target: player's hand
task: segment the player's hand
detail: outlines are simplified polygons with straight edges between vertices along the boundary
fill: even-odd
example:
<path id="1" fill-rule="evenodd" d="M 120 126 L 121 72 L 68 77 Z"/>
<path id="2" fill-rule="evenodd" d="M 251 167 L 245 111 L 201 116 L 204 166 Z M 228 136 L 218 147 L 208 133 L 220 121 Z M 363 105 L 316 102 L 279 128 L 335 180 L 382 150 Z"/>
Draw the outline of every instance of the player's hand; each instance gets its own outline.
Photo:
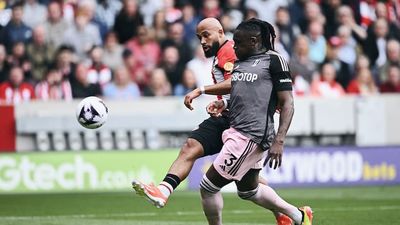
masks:
<path id="1" fill-rule="evenodd" d="M 184 100 L 184 104 L 188 109 L 192 110 L 194 109 L 191 104 L 193 100 L 194 99 L 200 96 L 201 94 L 201 92 L 199 88 L 196 88 L 196 89 L 185 95 Z"/>
<path id="2" fill-rule="evenodd" d="M 275 113 L 280 114 L 282 110 L 282 109 L 277 107 L 275 111 Z"/>
<path id="3" fill-rule="evenodd" d="M 222 111 L 225 109 L 224 104 L 222 100 L 217 100 L 219 101 L 214 101 L 208 104 L 208 107 L 207 105 L 206 110 L 209 115 L 214 117 L 218 117 L 222 115 Z"/>
<path id="4" fill-rule="evenodd" d="M 275 169 L 280 167 L 282 162 L 283 147 L 283 143 L 280 143 L 274 140 L 268 152 L 268 154 L 264 162 L 264 166 L 268 163 L 270 168 L 271 168 Z"/>

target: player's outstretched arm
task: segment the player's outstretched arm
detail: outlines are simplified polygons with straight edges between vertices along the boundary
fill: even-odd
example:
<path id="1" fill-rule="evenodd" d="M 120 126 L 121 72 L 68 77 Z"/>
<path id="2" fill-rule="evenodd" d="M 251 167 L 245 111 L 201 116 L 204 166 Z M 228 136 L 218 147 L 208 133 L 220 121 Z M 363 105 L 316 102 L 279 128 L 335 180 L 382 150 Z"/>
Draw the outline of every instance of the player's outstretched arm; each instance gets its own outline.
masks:
<path id="1" fill-rule="evenodd" d="M 222 95 L 229 94 L 231 89 L 231 79 L 228 79 L 224 81 L 217 84 L 205 86 L 198 88 L 197 88 L 189 93 L 184 97 L 184 103 L 187 108 L 191 110 L 193 110 L 193 108 L 191 104 L 193 100 L 203 94 L 216 95 Z"/>
<path id="2" fill-rule="evenodd" d="M 278 131 L 272 144 L 265 162 L 267 163 L 269 160 L 269 167 L 275 169 L 281 166 L 282 160 L 283 147 L 287 132 L 290 126 L 294 112 L 294 102 L 293 98 L 292 91 L 277 91 L 278 101 L 278 108 L 281 108 L 280 114 Z"/>

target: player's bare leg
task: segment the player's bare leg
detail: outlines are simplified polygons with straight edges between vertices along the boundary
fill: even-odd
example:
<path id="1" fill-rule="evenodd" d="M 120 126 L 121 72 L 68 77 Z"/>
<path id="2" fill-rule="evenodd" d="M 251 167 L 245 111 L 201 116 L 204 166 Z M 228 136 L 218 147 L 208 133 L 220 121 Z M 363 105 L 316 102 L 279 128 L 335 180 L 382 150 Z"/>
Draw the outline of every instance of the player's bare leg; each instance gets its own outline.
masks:
<path id="1" fill-rule="evenodd" d="M 169 197 L 178 186 L 182 180 L 186 179 L 193 166 L 193 165 L 196 160 L 204 155 L 204 151 L 202 146 L 196 139 L 188 138 L 185 143 L 182 147 L 177 158 L 173 163 L 170 168 L 167 174 L 163 180 L 158 186 L 143 184 L 136 180 L 132 181 L 132 185 L 135 190 L 137 194 L 145 197 L 154 205 L 159 208 L 164 207 Z"/>
<path id="2" fill-rule="evenodd" d="M 216 171 L 213 165 L 208 169 L 206 174 L 204 175 L 200 185 L 200 190 L 203 210 L 206 217 L 209 225 L 222 225 L 222 215 L 223 203 L 222 196 L 220 192 L 221 187 L 232 182 L 224 178 Z"/>
<path id="3" fill-rule="evenodd" d="M 212 225 L 221 225 L 222 223 L 222 216 L 223 200 L 221 192 L 219 191 L 215 193 L 211 193 L 201 188 L 200 191 L 202 202 L 203 210 L 209 224 Z"/>

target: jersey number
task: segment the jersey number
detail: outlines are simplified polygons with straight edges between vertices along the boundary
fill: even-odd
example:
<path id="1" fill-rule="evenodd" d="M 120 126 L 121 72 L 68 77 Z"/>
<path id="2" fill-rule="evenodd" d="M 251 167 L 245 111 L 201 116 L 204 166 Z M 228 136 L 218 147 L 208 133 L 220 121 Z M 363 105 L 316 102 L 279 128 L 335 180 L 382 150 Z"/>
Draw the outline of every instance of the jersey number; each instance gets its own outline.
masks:
<path id="1" fill-rule="evenodd" d="M 230 166 L 234 163 L 235 160 L 237 160 L 237 157 L 231 153 L 230 156 L 230 158 L 229 159 L 225 159 L 225 162 L 224 160 L 225 165 L 229 167 Z"/>

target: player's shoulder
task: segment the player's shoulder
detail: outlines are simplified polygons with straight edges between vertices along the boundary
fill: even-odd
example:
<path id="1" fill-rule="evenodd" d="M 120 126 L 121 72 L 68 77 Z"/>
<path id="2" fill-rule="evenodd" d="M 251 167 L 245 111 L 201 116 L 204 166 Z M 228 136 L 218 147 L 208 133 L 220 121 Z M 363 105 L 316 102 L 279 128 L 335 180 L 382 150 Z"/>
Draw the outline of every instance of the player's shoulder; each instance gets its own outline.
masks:
<path id="1" fill-rule="evenodd" d="M 236 59 L 236 57 L 233 46 L 234 46 L 234 42 L 231 40 L 227 40 L 225 43 L 220 46 L 220 48 L 217 53 L 217 58 L 219 58 L 219 60 L 229 58 L 229 59 L 232 58 Z"/>
<path id="2" fill-rule="evenodd" d="M 279 69 L 283 71 L 289 71 L 289 67 L 287 62 L 282 55 L 275 51 L 271 50 L 270 50 L 266 52 L 266 56 L 267 54 L 270 58 L 271 64 L 269 64 L 273 67 L 276 66 L 280 67 Z"/>
<path id="3" fill-rule="evenodd" d="M 234 64 L 236 60 L 236 56 L 233 47 L 234 44 L 233 41 L 228 40 L 221 46 L 217 53 L 218 66 L 228 72 L 232 71 Z"/>
<path id="4" fill-rule="evenodd" d="M 281 54 L 277 52 L 272 50 L 268 50 L 266 53 L 266 56 L 267 54 L 270 58 L 271 56 L 271 59 L 275 59 L 279 58 L 284 60 L 284 58 Z"/>

